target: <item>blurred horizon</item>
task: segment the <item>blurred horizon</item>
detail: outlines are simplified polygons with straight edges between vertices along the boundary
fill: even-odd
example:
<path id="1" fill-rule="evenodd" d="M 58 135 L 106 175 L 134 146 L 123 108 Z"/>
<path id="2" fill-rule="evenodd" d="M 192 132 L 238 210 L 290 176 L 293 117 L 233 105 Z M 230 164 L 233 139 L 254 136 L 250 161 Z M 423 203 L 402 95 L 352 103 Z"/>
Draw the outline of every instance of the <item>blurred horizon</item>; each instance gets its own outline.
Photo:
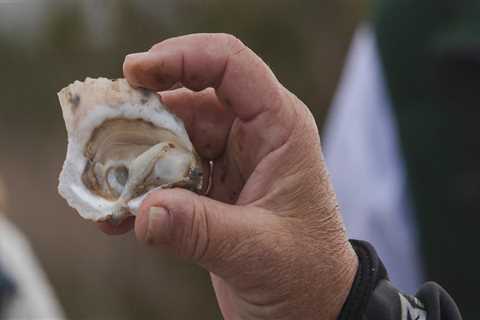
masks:
<path id="1" fill-rule="evenodd" d="M 125 54 L 146 50 L 163 39 L 184 34 L 202 32 L 224 32 L 236 35 L 269 64 L 281 82 L 309 106 L 321 127 L 335 89 L 354 28 L 365 14 L 365 2 L 349 0 L 337 1 L 246 1 L 227 4 L 218 0 L 200 1 L 150 0 L 124 1 L 0 0 L 0 58 L 3 75 L 0 79 L 0 145 L 4 148 L 0 160 L 0 174 L 7 187 L 8 215 L 28 237 L 54 288 L 69 319 L 141 319 L 146 317 L 164 319 L 221 318 L 206 272 L 164 253 L 149 249 L 135 241 L 133 234 L 117 237 L 103 235 L 93 223 L 82 220 L 56 192 L 57 178 L 64 160 L 66 148 L 66 134 L 56 93 L 71 82 L 89 77 L 122 78 L 122 65 Z"/>

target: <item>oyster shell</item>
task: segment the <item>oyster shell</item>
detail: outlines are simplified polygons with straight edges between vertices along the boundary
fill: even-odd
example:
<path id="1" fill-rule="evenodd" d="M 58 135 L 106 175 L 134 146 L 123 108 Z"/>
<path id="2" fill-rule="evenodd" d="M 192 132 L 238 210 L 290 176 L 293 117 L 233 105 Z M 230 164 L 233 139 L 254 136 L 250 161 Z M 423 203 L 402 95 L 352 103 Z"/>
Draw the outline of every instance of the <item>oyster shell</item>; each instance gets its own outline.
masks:
<path id="1" fill-rule="evenodd" d="M 59 179 L 59 192 L 67 201 L 83 218 L 95 221 L 103 221 L 110 220 L 117 223 L 130 215 L 135 215 L 142 200 L 149 191 L 156 188 L 182 187 L 197 192 L 201 192 L 203 183 L 202 164 L 189 138 L 182 121 L 166 109 L 156 93 L 147 90 L 131 88 L 125 79 L 111 80 L 104 78 L 93 79 L 88 78 L 83 82 L 77 81 L 61 90 L 58 94 L 68 135 L 67 155 Z"/>

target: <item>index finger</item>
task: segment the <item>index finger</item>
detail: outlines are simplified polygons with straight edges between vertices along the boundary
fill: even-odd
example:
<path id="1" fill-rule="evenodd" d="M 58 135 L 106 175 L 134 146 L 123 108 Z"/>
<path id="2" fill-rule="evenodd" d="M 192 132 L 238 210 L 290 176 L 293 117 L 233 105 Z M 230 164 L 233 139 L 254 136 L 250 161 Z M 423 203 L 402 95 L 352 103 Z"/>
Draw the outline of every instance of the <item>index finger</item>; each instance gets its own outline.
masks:
<path id="1" fill-rule="evenodd" d="M 125 58 L 124 67 L 124 74 L 128 81 L 134 85 L 159 91 L 166 90 L 179 82 L 189 89 L 197 91 L 213 87 L 221 101 L 234 112 L 237 117 L 244 121 L 248 121 L 265 112 L 270 112 L 274 113 L 285 107 L 285 97 L 286 91 L 277 80 L 268 66 L 254 53 L 239 40 L 231 35 L 221 34 L 196 34 L 169 39 L 154 46 L 147 52 L 129 55 Z M 283 114 L 285 120 L 288 115 Z"/>

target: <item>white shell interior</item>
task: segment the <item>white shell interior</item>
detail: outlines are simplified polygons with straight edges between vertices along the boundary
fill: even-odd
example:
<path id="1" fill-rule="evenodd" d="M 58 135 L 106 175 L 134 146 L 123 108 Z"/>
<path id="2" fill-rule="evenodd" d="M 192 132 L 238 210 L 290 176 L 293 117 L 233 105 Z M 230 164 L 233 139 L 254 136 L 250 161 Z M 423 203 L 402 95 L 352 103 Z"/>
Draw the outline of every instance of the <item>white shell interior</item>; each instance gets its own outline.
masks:
<path id="1" fill-rule="evenodd" d="M 195 152 L 189 138 L 182 121 L 167 110 L 160 100 L 157 94 L 141 89 L 133 89 L 125 79 L 111 80 L 104 78 L 93 79 L 88 78 L 83 82 L 77 81 L 61 90 L 58 94 L 67 130 L 68 140 L 67 155 L 59 179 L 58 191 L 67 201 L 70 206 L 76 209 L 83 218 L 95 221 L 109 220 L 115 208 L 116 202 L 105 199 L 96 195 L 86 188 L 81 179 L 87 160 L 84 155 L 84 149 L 95 129 L 107 120 L 120 118 L 125 119 L 142 119 L 151 123 L 158 127 L 167 129 L 174 133 L 189 151 Z M 127 204 L 131 213 L 136 213 L 145 195 L 130 200 Z"/>

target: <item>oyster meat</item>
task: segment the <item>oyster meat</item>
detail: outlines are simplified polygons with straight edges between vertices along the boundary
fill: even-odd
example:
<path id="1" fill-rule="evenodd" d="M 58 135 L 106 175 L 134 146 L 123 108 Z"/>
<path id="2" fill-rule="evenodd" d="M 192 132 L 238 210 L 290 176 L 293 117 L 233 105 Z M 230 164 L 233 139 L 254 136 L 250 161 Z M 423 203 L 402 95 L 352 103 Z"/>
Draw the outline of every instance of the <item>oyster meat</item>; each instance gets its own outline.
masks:
<path id="1" fill-rule="evenodd" d="M 130 215 L 135 215 L 142 200 L 149 191 L 156 188 L 182 187 L 197 192 L 201 192 L 203 183 L 202 164 L 189 138 L 182 121 L 169 111 L 161 102 L 157 94 L 148 90 L 132 88 L 125 79 L 111 80 L 104 78 L 93 79 L 88 78 L 83 82 L 77 81 L 61 90 L 58 94 L 68 135 L 67 155 L 59 179 L 59 192 L 67 201 L 83 218 L 95 221 L 111 221 L 117 224 Z"/>

